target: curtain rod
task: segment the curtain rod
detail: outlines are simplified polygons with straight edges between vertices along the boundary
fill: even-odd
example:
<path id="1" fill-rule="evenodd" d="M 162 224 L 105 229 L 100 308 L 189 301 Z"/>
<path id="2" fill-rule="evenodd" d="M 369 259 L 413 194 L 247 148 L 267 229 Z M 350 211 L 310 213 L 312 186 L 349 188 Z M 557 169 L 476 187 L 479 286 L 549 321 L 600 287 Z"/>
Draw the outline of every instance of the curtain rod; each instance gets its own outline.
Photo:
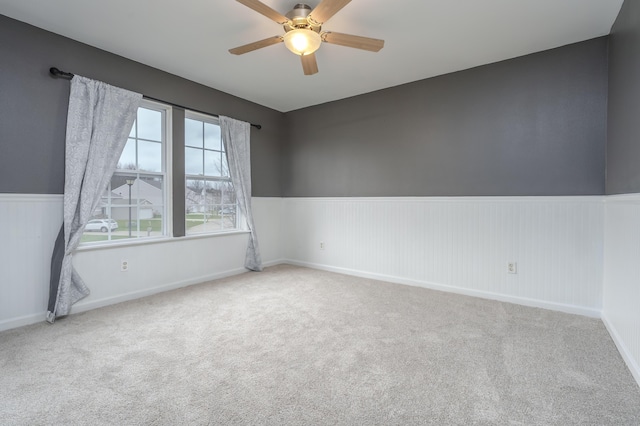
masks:
<path id="1" fill-rule="evenodd" d="M 144 95 L 144 98 L 173 106 L 174 107 L 181 108 L 187 110 L 217 117 L 220 115 L 208 112 L 186 107 L 181 105 L 159 99 Z M 49 71 L 52 76 L 70 79 L 74 78 L 74 74 L 72 73 L 62 71 L 55 67 L 51 67 Z M 250 123 L 251 126 L 260 129 L 263 127 L 259 124 Z"/>

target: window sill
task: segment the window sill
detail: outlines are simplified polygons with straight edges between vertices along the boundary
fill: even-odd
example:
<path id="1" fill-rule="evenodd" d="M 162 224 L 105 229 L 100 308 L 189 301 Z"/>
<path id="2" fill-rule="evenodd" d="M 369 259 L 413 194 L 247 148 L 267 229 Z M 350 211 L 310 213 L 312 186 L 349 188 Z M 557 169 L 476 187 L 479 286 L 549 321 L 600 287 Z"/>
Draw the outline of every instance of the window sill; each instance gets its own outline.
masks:
<path id="1" fill-rule="evenodd" d="M 241 229 L 242 230 L 235 230 L 222 232 L 212 233 L 193 234 L 180 237 L 174 237 L 170 239 L 180 241 L 196 239 L 211 238 L 222 236 L 229 236 L 233 235 L 246 234 L 250 233 L 250 231 Z"/>
<path id="2" fill-rule="evenodd" d="M 78 252 L 111 249 L 144 245 L 169 243 L 190 240 L 212 238 L 223 237 L 237 235 L 248 234 L 249 230 L 233 230 L 233 231 L 213 233 L 196 234 L 180 237 L 165 237 L 146 238 L 131 240 L 124 240 L 112 242 L 81 245 L 74 251 Z"/>

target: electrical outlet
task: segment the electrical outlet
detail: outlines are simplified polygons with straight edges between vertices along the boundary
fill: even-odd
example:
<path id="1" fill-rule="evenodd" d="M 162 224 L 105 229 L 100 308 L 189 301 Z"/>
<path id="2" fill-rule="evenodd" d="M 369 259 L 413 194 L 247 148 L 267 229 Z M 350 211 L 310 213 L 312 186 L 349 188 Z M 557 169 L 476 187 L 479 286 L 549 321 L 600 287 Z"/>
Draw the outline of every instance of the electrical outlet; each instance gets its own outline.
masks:
<path id="1" fill-rule="evenodd" d="M 511 274 L 517 274 L 517 263 L 515 262 L 508 262 L 508 273 Z"/>
<path id="2" fill-rule="evenodd" d="M 121 272 L 127 272 L 129 269 L 129 264 L 127 260 L 122 260 L 121 263 Z"/>
<path id="3" fill-rule="evenodd" d="M 324 250 L 325 249 L 325 245 L 324 242 L 320 242 L 320 250 Z"/>

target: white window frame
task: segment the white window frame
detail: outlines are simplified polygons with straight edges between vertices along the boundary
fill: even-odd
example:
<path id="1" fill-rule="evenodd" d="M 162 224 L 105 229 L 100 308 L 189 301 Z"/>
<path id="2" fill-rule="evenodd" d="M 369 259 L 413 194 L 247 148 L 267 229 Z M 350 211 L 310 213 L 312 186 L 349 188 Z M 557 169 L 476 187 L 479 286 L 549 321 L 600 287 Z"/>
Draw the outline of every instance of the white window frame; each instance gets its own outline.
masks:
<path id="1" fill-rule="evenodd" d="M 189 205 L 186 198 L 187 192 L 187 180 L 196 180 L 226 182 L 233 183 L 230 175 L 226 177 L 207 175 L 204 174 L 204 166 L 203 169 L 203 175 L 198 175 L 188 174 L 185 167 L 184 186 L 185 184 L 185 236 L 190 237 L 222 234 L 227 233 L 235 233 L 241 231 L 246 231 L 243 225 L 245 222 L 241 213 L 236 198 L 235 209 L 235 226 L 232 228 L 222 228 L 214 230 L 206 230 L 198 232 L 189 232 L 187 225 L 187 215 L 186 210 Z M 185 110 L 185 129 L 186 127 L 186 120 L 190 119 L 215 125 L 220 127 L 220 123 L 218 117 L 193 111 Z M 227 154 L 221 139 L 221 148 L 225 153 L 225 158 L 227 161 L 227 169 L 229 168 Z M 186 148 L 191 148 L 200 149 L 192 146 L 187 146 L 185 136 L 184 147 L 186 160 Z M 202 151 L 207 151 L 203 146 Z"/>

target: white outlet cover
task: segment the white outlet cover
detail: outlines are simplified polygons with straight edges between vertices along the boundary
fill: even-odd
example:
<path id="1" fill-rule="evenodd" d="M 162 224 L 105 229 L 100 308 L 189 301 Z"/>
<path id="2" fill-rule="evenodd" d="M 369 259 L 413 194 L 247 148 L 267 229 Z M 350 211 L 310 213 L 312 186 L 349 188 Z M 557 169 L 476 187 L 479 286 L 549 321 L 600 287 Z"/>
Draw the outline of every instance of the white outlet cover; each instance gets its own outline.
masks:
<path id="1" fill-rule="evenodd" d="M 128 266 L 129 268 L 128 261 L 124 260 L 122 261 L 121 262 L 121 271 L 124 272 L 128 271 Z"/>
<path id="2" fill-rule="evenodd" d="M 513 274 L 517 274 L 517 262 L 508 262 L 508 273 Z"/>

